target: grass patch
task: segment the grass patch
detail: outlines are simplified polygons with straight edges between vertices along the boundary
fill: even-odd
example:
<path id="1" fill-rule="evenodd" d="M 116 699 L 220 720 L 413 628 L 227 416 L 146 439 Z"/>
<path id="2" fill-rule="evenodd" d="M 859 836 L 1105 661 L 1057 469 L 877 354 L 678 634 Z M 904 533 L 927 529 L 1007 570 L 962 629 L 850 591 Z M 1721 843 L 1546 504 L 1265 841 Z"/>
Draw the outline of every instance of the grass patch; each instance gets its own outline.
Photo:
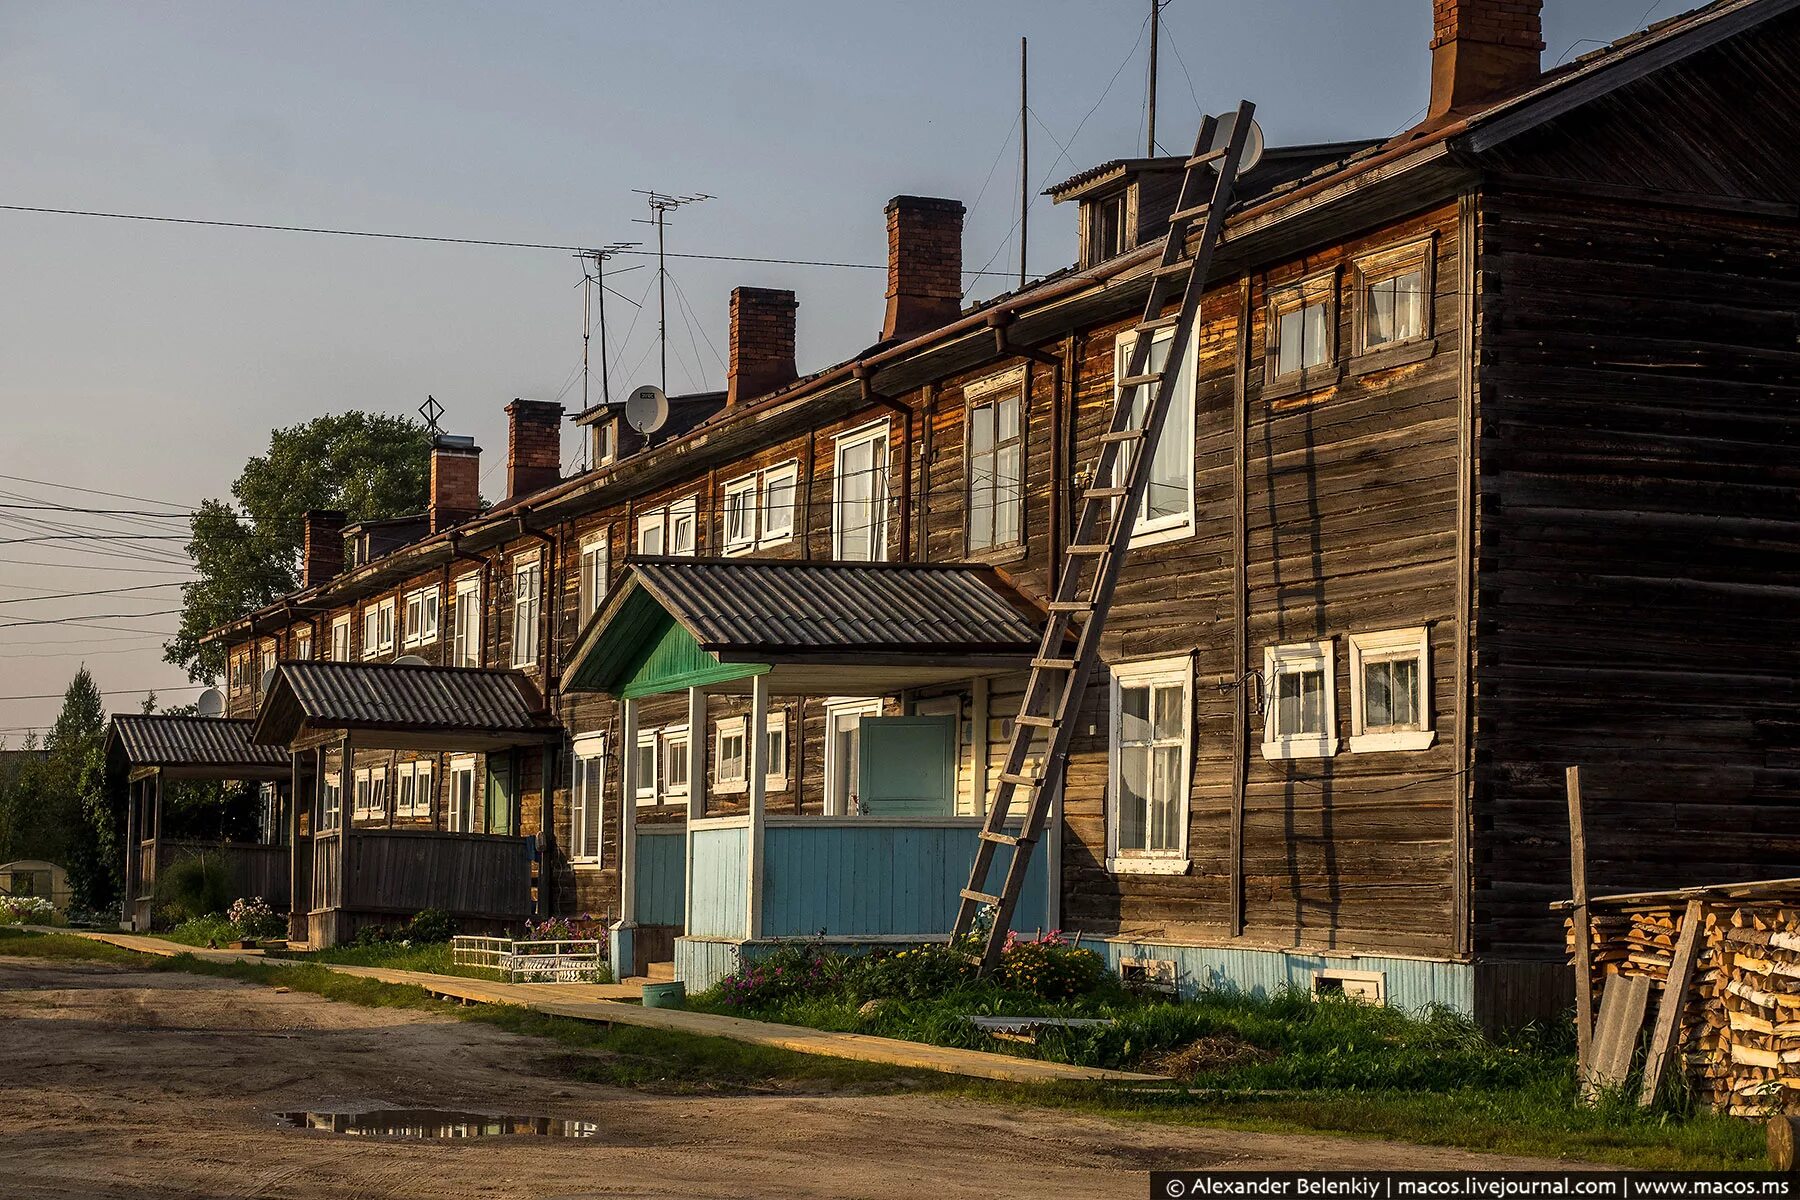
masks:
<path id="1" fill-rule="evenodd" d="M 181 944 L 203 948 L 222 948 L 240 937 L 237 927 L 222 915 L 215 914 L 191 918 L 180 922 L 172 928 L 152 935 Z"/>
<path id="2" fill-rule="evenodd" d="M 1419 1022 L 1390 1011 L 1325 1003 L 1295 1013 L 1277 1002 L 1215 996 L 1211 1004 L 1155 1007 L 1201 1010 L 1190 1014 L 1154 1012 L 1133 1028 L 1143 1037 L 1164 1025 L 1183 1034 L 1205 1024 L 1217 1038 L 1279 1045 L 1274 1057 L 1242 1054 L 1227 1043 L 1203 1062 L 1224 1064 L 1213 1076 L 1161 1091 L 1134 1091 L 1095 1085 L 1028 1086 L 969 1080 L 652 1029 L 594 1024 L 509 1006 L 461 1006 L 434 999 L 421 989 L 337 974 L 321 964 L 220 963 L 184 955 L 158 959 L 79 937 L 0 929 L 0 954 L 117 963 L 149 970 L 181 971 L 303 991 L 350 1004 L 416 1009 L 545 1040 L 557 1050 L 525 1065 L 561 1077 L 620 1087 L 688 1094 L 803 1091 L 928 1091 L 994 1104 L 1046 1107 L 1112 1118 L 1287 1134 L 1319 1133 L 1668 1170 L 1748 1169 L 1763 1166 L 1763 1133 L 1757 1124 L 1703 1113 L 1646 1113 L 1624 1102 L 1589 1108 L 1578 1104 L 1558 1035 L 1532 1034 L 1513 1044 L 1478 1043 L 1479 1036 L 1453 1022 Z M 1377 1075 L 1370 1059 L 1393 1058 Z M 798 1006 L 785 1010 L 789 1021 L 806 1012 Z"/>

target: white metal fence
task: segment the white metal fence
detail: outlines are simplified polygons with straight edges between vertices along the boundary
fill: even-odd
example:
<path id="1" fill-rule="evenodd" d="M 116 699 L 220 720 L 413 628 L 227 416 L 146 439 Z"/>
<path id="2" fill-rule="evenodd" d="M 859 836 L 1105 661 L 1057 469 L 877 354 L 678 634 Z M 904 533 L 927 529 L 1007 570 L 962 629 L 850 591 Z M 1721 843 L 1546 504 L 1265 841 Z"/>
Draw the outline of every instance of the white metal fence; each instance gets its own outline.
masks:
<path id="1" fill-rule="evenodd" d="M 483 967 L 497 971 L 511 982 L 595 983 L 602 978 L 603 946 L 599 940 L 540 940 L 526 941 L 497 937 L 458 936 L 452 939 L 452 960 L 457 965 Z"/>

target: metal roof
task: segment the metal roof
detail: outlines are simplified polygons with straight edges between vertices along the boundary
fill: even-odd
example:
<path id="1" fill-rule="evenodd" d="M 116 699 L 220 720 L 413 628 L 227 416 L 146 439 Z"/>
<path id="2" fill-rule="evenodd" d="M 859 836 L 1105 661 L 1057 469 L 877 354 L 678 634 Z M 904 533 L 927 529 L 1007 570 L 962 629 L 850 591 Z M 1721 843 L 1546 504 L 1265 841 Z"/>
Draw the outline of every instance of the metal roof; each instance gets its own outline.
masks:
<path id="1" fill-rule="evenodd" d="M 526 677 L 515 671 L 391 663 L 352 663 L 309 661 L 279 662 L 268 684 L 252 737 L 260 745 L 286 745 L 308 732 L 364 730 L 382 732 L 379 738 L 358 740 L 363 744 L 397 748 L 443 743 L 470 747 L 536 741 L 559 728 L 544 711 L 538 691 Z"/>
<path id="2" fill-rule="evenodd" d="M 240 773 L 237 777 L 275 776 L 287 772 L 292 762 L 285 747 L 254 744 L 251 740 L 253 721 L 219 717 L 149 714 L 114 716 L 107 740 L 108 754 L 118 754 L 128 769 L 147 767 L 215 773 L 230 777 L 232 772 Z"/>

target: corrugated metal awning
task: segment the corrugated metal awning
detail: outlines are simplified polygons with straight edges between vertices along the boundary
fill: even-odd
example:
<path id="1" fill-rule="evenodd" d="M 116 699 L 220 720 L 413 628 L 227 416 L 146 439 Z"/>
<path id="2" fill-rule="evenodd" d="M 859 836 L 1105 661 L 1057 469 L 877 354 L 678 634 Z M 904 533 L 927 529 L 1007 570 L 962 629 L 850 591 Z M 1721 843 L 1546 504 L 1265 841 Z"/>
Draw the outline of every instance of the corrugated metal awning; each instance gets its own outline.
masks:
<path id="1" fill-rule="evenodd" d="M 278 663 L 267 687 L 252 737 L 260 745 L 287 745 L 312 734 L 335 731 L 358 732 L 357 744 L 377 748 L 455 748 L 482 749 L 540 741 L 558 734 L 559 726 L 545 711 L 537 689 L 521 672 L 394 663 L 357 663 L 290 661 Z"/>
<path id="2" fill-rule="evenodd" d="M 284 746 L 255 744 L 251 739 L 253 721 L 239 719 L 159 714 L 115 715 L 107 740 L 107 754 L 130 770 L 153 767 L 175 774 L 203 775 L 221 778 L 279 778 L 290 772 L 291 758 Z"/>

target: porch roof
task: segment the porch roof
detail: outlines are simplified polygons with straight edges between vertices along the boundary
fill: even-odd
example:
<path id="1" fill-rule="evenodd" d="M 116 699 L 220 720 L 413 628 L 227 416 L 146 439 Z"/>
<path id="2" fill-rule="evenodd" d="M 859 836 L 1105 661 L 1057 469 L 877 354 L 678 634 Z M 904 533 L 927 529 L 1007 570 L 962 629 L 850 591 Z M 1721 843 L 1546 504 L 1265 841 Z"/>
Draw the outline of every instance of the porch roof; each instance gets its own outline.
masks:
<path id="1" fill-rule="evenodd" d="M 1047 614 L 997 569 L 973 564 L 860 563 L 681 558 L 634 558 L 614 594 L 583 631 L 561 683 L 564 689 L 631 696 L 691 686 L 738 691 L 749 676 L 770 673 L 770 690 L 793 694 L 876 694 L 1026 667 L 1037 648 Z"/>
<path id="2" fill-rule="evenodd" d="M 280 779 L 291 771 L 291 757 L 285 746 L 255 744 L 251 738 L 253 722 L 241 719 L 160 714 L 115 715 L 106 742 L 107 757 L 130 771 L 153 767 L 173 776 L 226 779 Z"/>
<path id="3" fill-rule="evenodd" d="M 560 736 L 560 727 L 547 712 L 535 686 L 518 671 L 445 667 L 419 664 L 283 661 L 273 670 L 251 738 L 260 745 L 290 745 L 318 733 L 355 732 L 357 744 L 367 748 L 485 750 L 538 742 Z"/>

